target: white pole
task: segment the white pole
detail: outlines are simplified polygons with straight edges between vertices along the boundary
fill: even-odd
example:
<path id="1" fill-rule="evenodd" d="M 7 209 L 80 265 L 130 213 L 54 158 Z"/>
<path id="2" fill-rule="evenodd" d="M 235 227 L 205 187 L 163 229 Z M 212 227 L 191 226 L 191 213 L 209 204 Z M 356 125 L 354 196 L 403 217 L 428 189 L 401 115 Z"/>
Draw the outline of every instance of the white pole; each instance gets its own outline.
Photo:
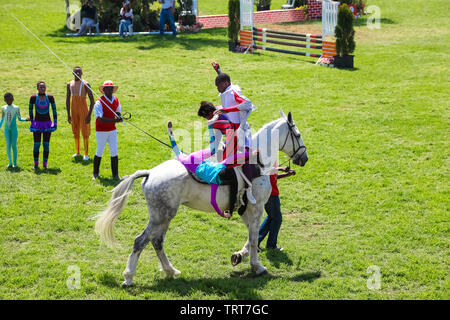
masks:
<path id="1" fill-rule="evenodd" d="M 197 0 L 193 0 L 192 11 L 192 15 L 193 13 L 196 17 L 198 14 L 198 4 Z"/>

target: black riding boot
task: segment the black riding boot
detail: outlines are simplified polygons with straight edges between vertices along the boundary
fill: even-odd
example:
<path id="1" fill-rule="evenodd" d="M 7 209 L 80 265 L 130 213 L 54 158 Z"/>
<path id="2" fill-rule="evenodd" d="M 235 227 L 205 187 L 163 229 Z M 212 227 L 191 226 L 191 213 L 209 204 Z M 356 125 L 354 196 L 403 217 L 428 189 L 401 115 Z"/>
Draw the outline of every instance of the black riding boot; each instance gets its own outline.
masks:
<path id="1" fill-rule="evenodd" d="M 118 172 L 118 156 L 114 156 L 116 157 L 111 157 L 111 167 L 113 179 L 117 179 L 120 180 L 120 178 Z"/>
<path id="2" fill-rule="evenodd" d="M 92 179 L 95 180 L 99 175 L 99 169 L 101 161 L 101 157 L 95 156 L 94 155 L 93 168 L 93 175 Z"/>

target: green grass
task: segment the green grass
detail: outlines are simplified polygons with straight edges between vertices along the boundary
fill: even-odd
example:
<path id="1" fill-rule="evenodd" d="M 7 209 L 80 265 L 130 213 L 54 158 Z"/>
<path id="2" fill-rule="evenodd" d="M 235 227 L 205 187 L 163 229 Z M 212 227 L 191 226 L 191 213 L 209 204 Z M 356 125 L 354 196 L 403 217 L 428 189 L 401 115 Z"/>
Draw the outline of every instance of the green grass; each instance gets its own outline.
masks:
<path id="1" fill-rule="evenodd" d="M 294 177 L 280 181 L 283 220 L 278 243 L 286 249 L 283 253 L 263 252 L 259 258 L 269 271 L 269 275 L 254 278 L 247 261 L 233 268 L 229 262 L 231 254 L 242 247 L 246 239 L 246 229 L 237 214 L 230 220 L 182 207 L 170 225 L 165 242 L 166 251 L 174 266 L 183 273 L 175 280 L 161 278 L 158 260 L 151 246 L 142 253 L 135 278 L 136 287 L 121 290 L 122 273 L 135 238 L 146 226 L 149 215 L 138 183 L 116 225 L 117 249 L 107 249 L 101 246 L 90 218 L 105 207 L 114 184 L 110 179 L 110 167 L 106 149 L 99 182 L 91 182 L 92 162 L 87 165 L 73 160 L 74 147 L 71 129 L 66 121 L 65 85 L 71 78 L 70 72 L 4 10 L 0 24 L 1 51 L 0 92 L 12 91 L 23 115 L 27 115 L 27 104 L 38 80 L 45 79 L 48 89 L 55 97 L 59 115 L 59 128 L 52 136 L 48 173 L 32 171 L 32 138 L 27 124 L 19 123 L 19 172 L 8 172 L 4 138 L 0 136 L 0 299 L 449 299 L 449 81 L 450 23 L 445 13 L 446 1 L 373 1 L 382 10 L 381 30 L 367 29 L 365 18 L 357 23 L 356 70 L 348 71 L 315 66 L 313 59 L 265 52 L 252 55 L 234 54 L 227 51 L 226 28 L 208 29 L 196 34 L 182 34 L 177 39 L 139 36 L 124 40 L 113 37 L 70 38 L 64 35 L 64 2 L 53 0 L 38 3 L 28 0 L 15 4 L 1 0 L 1 7 L 7 7 L 34 32 L 70 66 L 81 65 L 86 79 L 96 88 L 109 78 L 119 85 L 118 96 L 124 109 L 133 113 L 132 122 L 161 139 L 166 140 L 165 123 L 170 119 L 176 128 L 185 128 L 192 133 L 200 100 L 218 101 L 211 61 L 215 59 L 259 109 L 248 119 L 255 129 L 278 116 L 280 108 L 292 112 L 308 149 L 310 160 Z M 170 157 L 168 150 L 130 126 L 120 124 L 118 128 L 119 142 L 119 172 L 123 175 L 154 166 Z M 81 273 L 81 289 L 69 290 L 66 284 L 69 266 L 77 266 Z M 367 289 L 370 265 L 381 269 L 381 290 Z M 320 23 L 281 24 L 278 29 L 316 30 Z M 91 158 L 95 151 L 95 133 L 93 129 L 90 147 Z"/>

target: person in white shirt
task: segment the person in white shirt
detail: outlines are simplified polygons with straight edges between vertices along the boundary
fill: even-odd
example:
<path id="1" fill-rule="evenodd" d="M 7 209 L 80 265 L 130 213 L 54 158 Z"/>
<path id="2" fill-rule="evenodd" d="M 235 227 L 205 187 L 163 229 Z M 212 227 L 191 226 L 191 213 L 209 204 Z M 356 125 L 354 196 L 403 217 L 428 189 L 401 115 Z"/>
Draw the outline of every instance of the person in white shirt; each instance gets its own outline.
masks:
<path id="1" fill-rule="evenodd" d="M 133 16 L 133 10 L 130 8 L 129 1 L 126 1 L 121 9 L 120 14 L 121 18 L 119 28 L 119 37 L 123 37 L 124 32 L 127 31 L 132 24 Z"/>
<path id="2" fill-rule="evenodd" d="M 113 93 L 117 91 L 118 86 L 114 85 L 112 81 L 108 80 L 98 89 L 104 95 L 98 99 L 94 106 L 94 115 L 96 119 L 96 132 L 97 148 L 94 159 L 93 180 L 97 178 L 99 174 L 99 168 L 104 149 L 108 142 L 111 158 L 111 166 L 112 174 L 114 179 L 120 179 L 118 172 L 118 158 L 117 133 L 115 123 L 123 121 L 121 114 L 121 106 L 118 98 L 113 96 Z"/>
<path id="3" fill-rule="evenodd" d="M 162 7 L 160 15 L 159 26 L 160 34 L 163 35 L 164 33 L 164 27 L 167 20 L 168 20 L 174 36 L 176 37 L 177 35 L 177 29 L 174 22 L 175 0 L 158 0 L 158 2 L 162 4 Z"/>
<path id="4" fill-rule="evenodd" d="M 251 134 L 250 127 L 247 120 L 252 111 L 257 109 L 248 98 L 243 95 L 239 86 L 232 84 L 229 76 L 221 71 L 218 63 L 212 61 L 212 65 L 218 74 L 215 81 L 216 86 L 218 90 L 221 101 L 221 107 L 213 113 L 214 115 L 218 115 L 226 113 L 227 116 L 230 121 L 235 124 L 239 124 L 239 128 L 237 129 L 238 145 L 238 150 L 242 151 L 245 148 L 251 148 Z"/>

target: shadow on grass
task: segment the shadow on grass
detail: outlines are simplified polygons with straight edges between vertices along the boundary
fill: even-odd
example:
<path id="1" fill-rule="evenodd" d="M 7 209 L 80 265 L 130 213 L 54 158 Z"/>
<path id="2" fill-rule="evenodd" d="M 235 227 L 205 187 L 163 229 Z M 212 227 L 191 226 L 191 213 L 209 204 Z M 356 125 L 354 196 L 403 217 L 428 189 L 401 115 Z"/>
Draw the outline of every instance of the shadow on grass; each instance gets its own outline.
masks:
<path id="1" fill-rule="evenodd" d="M 20 167 L 13 167 L 9 166 L 5 168 L 5 172 L 6 171 L 13 173 L 19 173 L 23 171 L 24 170 Z"/>
<path id="2" fill-rule="evenodd" d="M 122 180 L 114 179 L 111 177 L 106 178 L 104 177 L 99 176 L 96 180 L 100 182 L 103 186 L 110 186 L 114 187 L 118 185 L 121 181 Z"/>
<path id="3" fill-rule="evenodd" d="M 121 38 L 115 35 L 91 36 L 67 36 L 68 33 L 72 33 L 74 32 L 64 27 L 46 35 L 55 38 L 61 38 L 55 41 L 58 42 L 69 43 L 73 44 L 120 43 L 135 43 L 140 45 L 136 49 L 143 50 L 150 50 L 160 48 L 171 48 L 177 45 L 181 45 L 186 50 L 199 50 L 205 47 L 220 47 L 227 48 L 228 45 L 226 35 L 226 28 L 211 28 L 202 30 L 197 33 L 180 33 L 176 38 L 171 35 L 134 35 L 130 37 Z"/>
<path id="4" fill-rule="evenodd" d="M 91 159 L 85 161 L 84 159 L 83 161 L 83 156 L 76 156 L 75 158 L 74 156 L 72 162 L 76 164 L 83 164 L 81 165 L 85 166 L 89 165 L 93 163 L 93 160 Z"/>
<path id="5" fill-rule="evenodd" d="M 356 20 L 354 20 L 353 24 L 355 27 L 366 26 L 370 16 L 364 16 Z M 381 25 L 386 24 L 384 25 L 389 25 L 396 24 L 396 22 L 388 18 L 380 18 L 378 21 Z M 376 20 L 373 20 L 373 22 L 376 22 Z"/>
<path id="6" fill-rule="evenodd" d="M 155 291 L 164 293 L 171 292 L 184 297 L 188 297 L 194 293 L 201 292 L 206 295 L 217 295 L 225 299 L 242 300 L 259 300 L 263 298 L 254 290 L 266 287 L 268 282 L 277 279 L 281 279 L 296 282 L 311 282 L 321 277 L 321 271 L 311 271 L 299 273 L 289 277 L 284 277 L 268 274 L 261 276 L 256 276 L 251 272 L 231 272 L 230 278 L 210 278 L 188 279 L 181 278 L 169 279 L 157 279 L 153 285 L 141 285 L 137 284 L 125 290 L 134 296 L 146 291 Z M 100 282 L 108 287 L 118 285 L 118 281 L 111 281 L 108 276 L 107 281 Z"/>
<path id="7" fill-rule="evenodd" d="M 32 169 L 36 175 L 47 174 L 53 175 L 57 175 L 62 172 L 60 168 L 49 168 L 45 169 L 41 168 L 35 169 L 34 168 Z"/>
<path id="8" fill-rule="evenodd" d="M 159 279 L 155 281 L 153 285 L 142 285 L 136 284 L 126 289 L 129 294 L 134 295 L 138 295 L 147 291 L 153 291 L 165 293 L 170 292 L 174 293 L 183 297 L 188 297 L 195 293 L 201 292 L 206 295 L 215 295 L 220 296 L 226 299 L 239 300 L 261 300 L 262 298 L 255 290 L 266 286 L 268 282 L 277 279 L 282 279 L 294 282 L 312 282 L 321 276 L 321 271 L 312 271 L 302 272 L 289 277 L 284 277 L 268 274 L 261 276 L 256 276 L 251 272 L 240 271 L 231 273 L 230 278 L 210 278 L 188 279 L 181 278 L 169 279 Z M 120 284 L 116 277 L 109 274 L 103 274 L 97 279 L 101 285 L 111 288 L 119 288 Z"/>
<path id="9" fill-rule="evenodd" d="M 273 265 L 277 268 L 279 268 L 280 264 L 289 265 L 293 265 L 292 261 L 287 254 L 283 251 L 276 250 L 270 249 L 265 249 L 267 259 L 269 259 Z"/>

